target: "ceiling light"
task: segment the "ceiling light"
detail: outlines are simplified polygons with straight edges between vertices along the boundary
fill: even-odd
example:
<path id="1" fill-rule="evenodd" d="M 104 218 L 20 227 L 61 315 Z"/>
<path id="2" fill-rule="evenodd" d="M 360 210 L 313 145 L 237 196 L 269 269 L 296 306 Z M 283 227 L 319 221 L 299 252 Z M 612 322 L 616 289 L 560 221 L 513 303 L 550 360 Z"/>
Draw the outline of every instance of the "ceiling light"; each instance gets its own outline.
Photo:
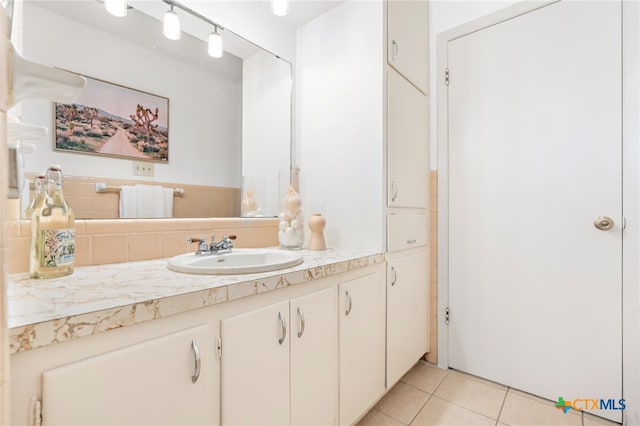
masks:
<path id="1" fill-rule="evenodd" d="M 210 33 L 208 41 L 208 54 L 215 58 L 221 58 L 223 55 L 223 47 L 222 38 L 218 32 L 218 28 L 216 25 L 214 32 Z"/>
<path id="2" fill-rule="evenodd" d="M 289 4 L 288 0 L 272 0 L 271 2 L 271 6 L 273 14 L 277 16 L 284 16 L 288 14 L 289 8 Z"/>
<path id="3" fill-rule="evenodd" d="M 122 17 L 126 16 L 127 12 L 127 0 L 105 0 L 104 2 L 105 8 L 109 13 L 117 17 Z"/>
<path id="4" fill-rule="evenodd" d="M 181 37 L 181 32 L 180 21 L 178 16 L 173 9 L 173 5 L 171 5 L 170 10 L 166 11 L 164 16 L 163 23 L 163 34 L 167 39 L 174 40 L 179 40 Z"/>

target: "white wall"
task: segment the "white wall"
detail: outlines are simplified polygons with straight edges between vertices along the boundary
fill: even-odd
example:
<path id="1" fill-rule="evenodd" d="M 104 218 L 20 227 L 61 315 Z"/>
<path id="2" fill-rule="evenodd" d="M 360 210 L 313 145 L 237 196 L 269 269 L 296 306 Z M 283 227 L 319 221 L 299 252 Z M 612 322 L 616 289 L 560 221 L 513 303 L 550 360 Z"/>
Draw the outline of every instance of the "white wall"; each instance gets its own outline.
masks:
<path id="1" fill-rule="evenodd" d="M 383 180 L 383 3 L 379 1 L 347 1 L 300 28 L 298 35 L 298 67 L 297 94 L 301 165 L 303 176 L 303 208 L 307 214 L 321 212 L 327 220 L 325 235 L 328 246 L 353 247 L 384 251 L 384 225 L 382 211 L 384 189 Z"/>
<path id="2" fill-rule="evenodd" d="M 231 82 L 138 45 L 97 30 L 25 2 L 24 9 L 23 51 L 26 58 L 40 63 L 65 69 L 169 98 L 170 104 L 169 164 L 155 163 L 155 180 L 170 182 L 239 187 L 241 164 L 241 84 Z M 132 178 L 132 160 L 60 152 L 52 149 L 53 106 L 50 102 L 40 101 L 23 102 L 21 114 L 25 122 L 47 126 L 51 134 L 44 140 L 36 142 L 37 150 L 26 157 L 26 171 L 43 172 L 50 163 L 60 163 L 66 175 Z"/>
<path id="3" fill-rule="evenodd" d="M 436 107 L 437 70 L 441 68 L 437 63 L 437 35 L 440 33 L 486 15 L 518 2 L 511 0 L 488 1 L 482 0 L 460 1 L 455 1 L 431 0 L 429 4 L 430 62 L 430 88 L 431 98 L 430 123 L 432 123 L 430 131 L 431 150 L 430 157 L 432 170 L 437 170 L 437 124 Z"/>
<path id="4" fill-rule="evenodd" d="M 290 142 L 292 125 L 291 121 L 282 118 L 291 116 L 291 64 L 276 58 L 270 54 L 262 51 L 243 61 L 242 142 L 242 176 L 262 178 L 263 187 L 249 187 L 256 195 L 256 199 L 265 216 L 277 216 L 282 208 L 279 191 L 279 172 L 289 172 L 290 162 Z"/>

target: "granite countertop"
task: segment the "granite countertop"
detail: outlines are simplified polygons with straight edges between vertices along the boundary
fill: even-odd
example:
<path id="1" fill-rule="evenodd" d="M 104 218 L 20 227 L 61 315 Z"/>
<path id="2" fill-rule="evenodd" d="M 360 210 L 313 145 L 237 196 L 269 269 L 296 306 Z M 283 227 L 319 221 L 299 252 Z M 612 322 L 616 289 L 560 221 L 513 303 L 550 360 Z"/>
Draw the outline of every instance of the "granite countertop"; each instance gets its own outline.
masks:
<path id="1" fill-rule="evenodd" d="M 240 275 L 196 275 L 179 273 L 167 269 L 165 259 L 94 266 L 78 267 L 72 275 L 59 278 L 42 280 L 30 279 L 28 274 L 10 275 L 8 285 L 8 319 L 10 354 L 94 334 L 128 325 L 172 315 L 207 306 L 225 302 L 384 262 L 385 255 L 377 252 L 349 249 L 328 249 L 324 251 L 300 250 L 305 260 L 301 265 L 277 271 Z"/>

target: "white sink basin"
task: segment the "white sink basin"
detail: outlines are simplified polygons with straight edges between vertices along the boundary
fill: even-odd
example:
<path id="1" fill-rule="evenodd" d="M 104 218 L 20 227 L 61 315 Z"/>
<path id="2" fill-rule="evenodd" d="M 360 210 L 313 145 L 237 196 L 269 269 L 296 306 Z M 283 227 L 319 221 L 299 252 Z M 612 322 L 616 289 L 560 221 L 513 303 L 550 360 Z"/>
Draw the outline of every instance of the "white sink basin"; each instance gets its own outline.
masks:
<path id="1" fill-rule="evenodd" d="M 272 271 L 292 267 L 304 262 L 300 253 L 276 249 L 233 249 L 230 253 L 221 254 L 203 255 L 198 256 L 192 253 L 175 256 L 167 261 L 168 268 L 177 272 L 196 274 L 243 274 Z"/>

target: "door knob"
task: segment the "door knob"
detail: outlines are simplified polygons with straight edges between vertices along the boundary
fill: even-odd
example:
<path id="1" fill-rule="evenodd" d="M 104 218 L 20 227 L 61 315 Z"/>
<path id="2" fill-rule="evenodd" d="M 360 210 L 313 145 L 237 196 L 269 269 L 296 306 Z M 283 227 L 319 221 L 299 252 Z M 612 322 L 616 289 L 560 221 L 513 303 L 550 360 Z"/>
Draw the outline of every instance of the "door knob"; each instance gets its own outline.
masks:
<path id="1" fill-rule="evenodd" d="M 613 228 L 614 224 L 614 220 L 609 217 L 605 216 L 600 216 L 595 219 L 593 223 L 596 228 L 603 231 L 607 231 Z"/>

